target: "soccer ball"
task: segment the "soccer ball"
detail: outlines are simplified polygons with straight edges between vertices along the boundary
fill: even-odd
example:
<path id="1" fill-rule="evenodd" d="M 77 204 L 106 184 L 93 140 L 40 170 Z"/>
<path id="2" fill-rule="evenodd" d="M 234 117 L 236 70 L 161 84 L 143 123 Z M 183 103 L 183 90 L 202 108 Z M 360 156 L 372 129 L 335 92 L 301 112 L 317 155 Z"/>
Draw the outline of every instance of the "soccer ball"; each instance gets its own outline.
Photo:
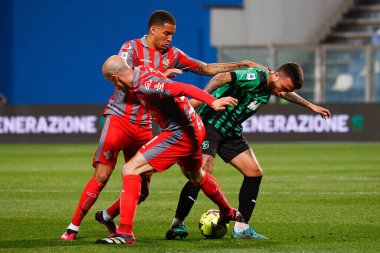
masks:
<path id="1" fill-rule="evenodd" d="M 218 210 L 211 209 L 202 214 L 202 215 L 199 222 L 199 228 L 203 236 L 208 239 L 215 239 L 222 238 L 227 232 L 229 227 L 229 223 L 223 226 L 217 226 L 217 222 L 220 215 L 220 211 Z"/>

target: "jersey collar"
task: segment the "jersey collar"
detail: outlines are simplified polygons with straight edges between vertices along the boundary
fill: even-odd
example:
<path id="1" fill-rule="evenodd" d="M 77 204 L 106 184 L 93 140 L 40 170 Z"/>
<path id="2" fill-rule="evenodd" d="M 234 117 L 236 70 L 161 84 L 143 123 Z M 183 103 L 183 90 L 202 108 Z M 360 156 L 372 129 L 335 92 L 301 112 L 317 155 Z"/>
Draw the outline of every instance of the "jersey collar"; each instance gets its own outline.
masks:
<path id="1" fill-rule="evenodd" d="M 147 37 L 147 35 L 145 35 L 141 38 L 141 42 L 144 47 L 148 48 L 148 44 L 146 39 Z"/>

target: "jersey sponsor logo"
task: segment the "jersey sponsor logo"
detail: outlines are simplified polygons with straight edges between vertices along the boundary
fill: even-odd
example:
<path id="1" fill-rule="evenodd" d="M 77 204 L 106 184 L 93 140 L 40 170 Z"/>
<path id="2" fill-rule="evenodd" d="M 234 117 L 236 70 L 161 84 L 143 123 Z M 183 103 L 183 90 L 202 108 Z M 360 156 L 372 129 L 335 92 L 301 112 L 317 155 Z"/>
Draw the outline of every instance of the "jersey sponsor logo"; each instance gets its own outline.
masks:
<path id="1" fill-rule="evenodd" d="M 140 59 L 140 62 L 148 63 L 152 63 L 152 61 L 147 59 Z"/>
<path id="2" fill-rule="evenodd" d="M 170 60 L 167 58 L 165 58 L 162 60 L 162 64 L 166 66 L 166 67 L 169 66 Z"/>
<path id="3" fill-rule="evenodd" d="M 158 91 L 163 91 L 164 87 L 164 83 L 162 83 L 158 82 L 158 83 L 154 85 L 154 89 L 156 89 Z"/>
<path id="4" fill-rule="evenodd" d="M 252 80 L 256 79 L 256 74 L 254 73 L 250 73 L 246 74 L 246 79 L 248 80 Z"/>
<path id="5" fill-rule="evenodd" d="M 150 86 L 152 82 L 152 80 L 147 80 L 149 81 L 145 81 L 144 84 L 145 89 L 148 90 L 150 89 Z"/>
<path id="6" fill-rule="evenodd" d="M 257 109 L 260 105 L 261 103 L 257 101 L 254 101 L 252 102 L 246 107 L 252 110 L 253 111 L 257 110 Z"/>

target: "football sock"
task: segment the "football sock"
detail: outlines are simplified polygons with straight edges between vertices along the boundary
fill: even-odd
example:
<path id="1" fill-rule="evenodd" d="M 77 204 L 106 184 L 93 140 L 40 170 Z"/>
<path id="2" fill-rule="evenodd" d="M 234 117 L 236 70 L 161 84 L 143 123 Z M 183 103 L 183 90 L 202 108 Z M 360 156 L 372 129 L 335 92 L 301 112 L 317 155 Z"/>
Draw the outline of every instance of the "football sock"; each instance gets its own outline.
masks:
<path id="1" fill-rule="evenodd" d="M 103 218 L 106 222 L 107 221 L 113 220 L 113 217 L 109 215 L 110 214 L 106 211 L 108 210 L 104 210 L 102 213 Z"/>
<path id="2" fill-rule="evenodd" d="M 76 210 L 72 219 L 72 224 L 79 227 L 83 219 L 89 210 L 95 202 L 100 192 L 101 192 L 105 185 L 99 182 L 94 178 L 91 178 L 85 187 L 83 191 Z"/>
<path id="3" fill-rule="evenodd" d="M 133 225 L 138 202 L 141 192 L 141 177 L 138 175 L 127 175 L 123 177 L 123 183 L 122 190 L 120 196 L 120 225 L 116 232 L 119 234 L 132 234 L 132 229 Z"/>
<path id="4" fill-rule="evenodd" d="M 106 210 L 109 215 L 113 218 L 114 218 L 118 215 L 120 214 L 120 198 L 118 199 Z"/>
<path id="5" fill-rule="evenodd" d="M 256 201 L 258 195 L 260 184 L 262 179 L 262 175 L 258 177 L 244 177 L 244 179 L 240 189 L 239 196 L 239 207 L 238 209 L 244 218 L 245 222 L 248 223 L 252 215 L 253 211 L 255 207 Z"/>
<path id="6" fill-rule="evenodd" d="M 175 218 L 176 218 L 183 221 L 188 215 L 198 196 L 198 194 L 201 188 L 200 187 L 193 184 L 192 182 L 188 181 L 184 186 L 181 192 L 179 200 L 176 211 Z"/>
<path id="7" fill-rule="evenodd" d="M 79 226 L 77 226 L 71 223 L 67 228 L 67 231 L 65 231 L 69 234 L 74 233 L 78 233 L 79 229 Z"/>
<path id="8" fill-rule="evenodd" d="M 231 208 L 228 202 L 220 188 L 216 180 L 210 173 L 206 172 L 205 176 L 199 185 L 202 190 L 205 194 L 208 197 L 216 204 L 221 212 L 222 213 L 229 212 Z"/>
<path id="9" fill-rule="evenodd" d="M 250 227 L 249 226 L 247 223 L 239 222 L 235 222 L 234 231 L 237 232 L 242 232 Z"/>

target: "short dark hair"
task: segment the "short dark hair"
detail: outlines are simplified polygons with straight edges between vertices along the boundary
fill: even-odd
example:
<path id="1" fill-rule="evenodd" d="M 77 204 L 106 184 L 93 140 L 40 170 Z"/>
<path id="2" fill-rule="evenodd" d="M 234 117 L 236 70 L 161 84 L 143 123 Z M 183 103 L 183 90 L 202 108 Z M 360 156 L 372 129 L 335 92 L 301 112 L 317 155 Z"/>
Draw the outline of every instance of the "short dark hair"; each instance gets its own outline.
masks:
<path id="1" fill-rule="evenodd" d="M 284 64 L 276 71 L 284 73 L 287 77 L 289 77 L 293 83 L 295 87 L 295 89 L 301 89 L 302 86 L 304 81 L 304 76 L 303 71 L 300 65 L 296 63 L 290 62 Z"/>
<path id="2" fill-rule="evenodd" d="M 149 22 L 149 28 L 154 25 L 162 26 L 163 25 L 166 23 L 173 24 L 173 25 L 177 24 L 175 22 L 174 16 L 170 13 L 166 11 L 162 10 L 156 10 L 150 15 Z"/>

